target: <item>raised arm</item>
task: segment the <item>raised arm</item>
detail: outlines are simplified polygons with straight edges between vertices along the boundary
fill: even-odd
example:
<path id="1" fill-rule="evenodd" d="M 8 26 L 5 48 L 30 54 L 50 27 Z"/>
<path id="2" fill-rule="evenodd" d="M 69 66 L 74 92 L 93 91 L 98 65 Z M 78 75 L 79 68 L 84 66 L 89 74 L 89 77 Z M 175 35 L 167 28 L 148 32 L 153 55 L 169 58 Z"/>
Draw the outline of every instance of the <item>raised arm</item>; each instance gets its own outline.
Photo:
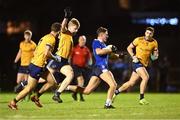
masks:
<path id="1" fill-rule="evenodd" d="M 68 20 L 71 16 L 72 12 L 69 7 L 65 8 L 64 11 L 65 15 L 61 25 L 61 30 L 62 32 L 66 32 L 67 30 L 67 26 L 66 28 L 68 21 Z"/>

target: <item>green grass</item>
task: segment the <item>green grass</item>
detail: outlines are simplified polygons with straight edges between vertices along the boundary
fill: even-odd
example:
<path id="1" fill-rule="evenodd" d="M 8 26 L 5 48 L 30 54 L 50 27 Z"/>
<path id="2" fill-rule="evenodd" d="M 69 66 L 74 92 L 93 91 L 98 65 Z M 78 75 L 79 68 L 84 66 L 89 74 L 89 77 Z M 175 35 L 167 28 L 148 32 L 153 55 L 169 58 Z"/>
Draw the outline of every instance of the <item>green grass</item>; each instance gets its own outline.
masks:
<path id="1" fill-rule="evenodd" d="M 23 101 L 18 103 L 19 110 L 14 111 L 9 109 L 7 106 L 8 102 L 16 95 L 8 93 L 0 93 L 0 119 L 12 120 L 14 119 L 18 120 L 31 119 L 37 119 L 35 120 L 42 119 L 50 120 L 61 119 L 92 119 L 90 120 L 97 119 L 180 119 L 180 94 L 146 94 L 146 99 L 151 103 L 148 105 L 142 106 L 138 104 L 138 100 L 139 96 L 138 93 L 132 93 L 122 94 L 118 96 L 114 104 L 114 106 L 117 108 L 113 110 L 111 109 L 109 110 L 103 109 L 106 97 L 106 93 L 92 93 L 91 95 L 85 96 L 86 102 L 81 102 L 73 101 L 70 93 L 66 93 L 62 94 L 62 98 L 64 102 L 59 104 L 51 100 L 52 94 L 49 93 L 45 94 L 41 97 L 41 101 L 43 104 L 43 108 L 38 108 L 31 102 Z"/>

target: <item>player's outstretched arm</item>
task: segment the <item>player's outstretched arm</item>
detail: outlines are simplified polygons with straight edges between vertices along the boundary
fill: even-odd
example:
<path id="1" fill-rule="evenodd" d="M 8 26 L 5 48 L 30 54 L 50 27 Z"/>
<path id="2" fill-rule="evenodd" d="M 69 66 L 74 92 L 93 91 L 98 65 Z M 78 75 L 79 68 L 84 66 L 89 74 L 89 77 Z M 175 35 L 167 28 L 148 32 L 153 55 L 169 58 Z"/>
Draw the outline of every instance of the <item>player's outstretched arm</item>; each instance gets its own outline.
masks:
<path id="1" fill-rule="evenodd" d="M 72 12 L 70 9 L 70 7 L 66 7 L 64 10 L 65 15 L 61 25 L 61 31 L 63 32 L 67 31 L 66 25 L 67 27 L 68 20 L 71 16 Z"/>

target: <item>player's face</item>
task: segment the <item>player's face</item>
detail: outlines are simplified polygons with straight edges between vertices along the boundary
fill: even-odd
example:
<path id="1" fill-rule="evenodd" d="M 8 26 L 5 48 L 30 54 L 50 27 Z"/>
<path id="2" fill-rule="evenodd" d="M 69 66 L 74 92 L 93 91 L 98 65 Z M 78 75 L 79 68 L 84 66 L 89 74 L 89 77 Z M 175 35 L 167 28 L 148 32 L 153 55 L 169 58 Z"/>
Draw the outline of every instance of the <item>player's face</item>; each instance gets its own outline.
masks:
<path id="1" fill-rule="evenodd" d="M 24 34 L 25 41 L 26 40 L 31 40 L 31 35 L 27 34 Z"/>
<path id="2" fill-rule="evenodd" d="M 106 42 L 109 36 L 107 30 L 106 32 L 102 34 L 103 41 Z"/>
<path id="3" fill-rule="evenodd" d="M 148 40 L 150 40 L 153 36 L 154 33 L 152 31 L 148 30 L 146 30 L 145 33 L 145 38 Z"/>
<path id="4" fill-rule="evenodd" d="M 75 25 L 70 25 L 68 28 L 68 29 L 73 35 L 77 33 L 79 28 Z"/>
<path id="5" fill-rule="evenodd" d="M 84 36 L 80 36 L 79 39 L 79 46 L 81 47 L 85 46 L 86 42 L 86 37 Z"/>

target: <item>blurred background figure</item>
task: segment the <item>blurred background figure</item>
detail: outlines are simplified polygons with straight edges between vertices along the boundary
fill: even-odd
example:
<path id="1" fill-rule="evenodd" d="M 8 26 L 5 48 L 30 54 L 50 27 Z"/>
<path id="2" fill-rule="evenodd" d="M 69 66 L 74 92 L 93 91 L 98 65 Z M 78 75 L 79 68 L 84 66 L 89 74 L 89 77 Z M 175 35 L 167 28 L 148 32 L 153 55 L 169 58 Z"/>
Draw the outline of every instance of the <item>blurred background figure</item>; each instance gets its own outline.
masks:
<path id="1" fill-rule="evenodd" d="M 92 64 L 92 57 L 91 53 L 89 49 L 86 45 L 86 38 L 83 34 L 82 36 L 80 36 L 78 40 L 78 44 L 73 48 L 71 55 L 70 61 L 74 71 L 74 78 L 76 79 L 77 83 L 78 86 L 83 87 L 85 82 L 84 75 L 85 77 L 85 72 L 87 72 L 89 66 L 90 67 Z M 75 91 L 72 95 L 73 98 L 76 102 L 77 98 L 77 94 Z M 84 99 L 82 93 L 78 93 L 80 94 L 80 101 L 84 101 Z"/>
<path id="2" fill-rule="evenodd" d="M 22 87 L 18 87 L 22 85 L 24 87 L 27 83 L 28 76 L 29 72 L 28 67 L 33 56 L 34 56 L 34 52 L 36 47 L 36 43 L 31 40 L 32 34 L 33 33 L 29 30 L 26 30 L 24 33 L 24 39 L 21 43 L 20 41 L 19 50 L 14 61 L 14 67 L 16 70 L 18 62 L 20 61 L 20 65 L 18 69 L 16 84 L 17 82 L 17 86 L 14 89 L 15 93 L 16 93 L 21 90 L 17 90 Z"/>
<path id="3" fill-rule="evenodd" d="M 159 66 L 158 64 L 159 68 L 159 91 L 162 92 L 166 92 L 168 84 L 167 81 L 168 83 L 168 79 L 169 73 L 170 63 L 167 56 L 165 56 L 162 58 L 163 59 L 159 61 Z"/>

